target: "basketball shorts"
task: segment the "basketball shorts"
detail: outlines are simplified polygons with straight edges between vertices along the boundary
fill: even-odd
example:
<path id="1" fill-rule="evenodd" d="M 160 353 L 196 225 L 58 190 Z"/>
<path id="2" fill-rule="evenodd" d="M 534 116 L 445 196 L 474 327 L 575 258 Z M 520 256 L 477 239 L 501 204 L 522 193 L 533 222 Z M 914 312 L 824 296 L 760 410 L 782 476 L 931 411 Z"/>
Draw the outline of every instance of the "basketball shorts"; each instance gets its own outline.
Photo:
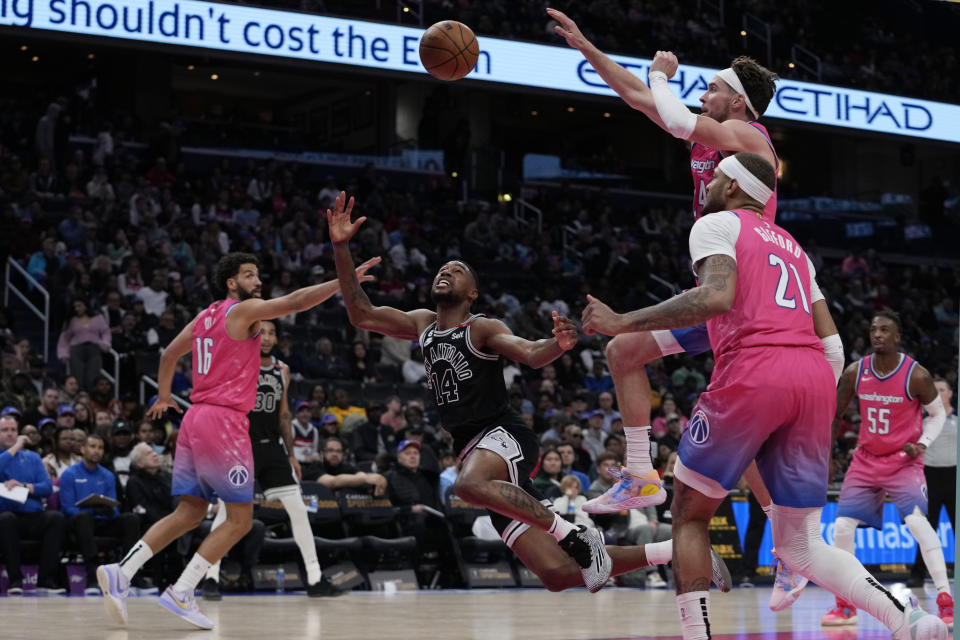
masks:
<path id="1" fill-rule="evenodd" d="M 461 449 L 458 459 L 464 463 L 475 450 L 482 449 L 490 451 L 501 457 L 506 464 L 510 482 L 519 486 L 546 506 L 552 510 L 552 502 L 535 489 L 529 477 L 536 471 L 539 460 L 539 444 L 536 435 L 519 416 L 508 414 L 502 417 L 502 421 L 481 431 Z M 507 546 L 510 547 L 531 526 L 488 509 L 493 525 Z"/>
<path id="2" fill-rule="evenodd" d="M 700 324 L 692 327 L 670 330 L 656 330 L 651 332 L 663 355 L 670 355 L 685 352 L 694 357 L 712 350 L 706 324 Z"/>
<path id="3" fill-rule="evenodd" d="M 845 476 L 838 501 L 837 517 L 847 517 L 862 521 L 872 527 L 882 529 L 884 502 L 888 495 L 897 508 L 901 519 L 913 513 L 918 507 L 925 516 L 928 511 L 928 497 L 922 457 L 912 458 L 902 451 L 883 456 L 875 456 L 857 448 Z"/>
<path id="4" fill-rule="evenodd" d="M 299 484 L 297 480 L 284 445 L 277 439 L 259 439 L 251 443 L 254 463 L 254 476 L 264 494 L 268 494 L 273 489 Z"/>
<path id="5" fill-rule="evenodd" d="M 254 482 L 253 474 L 254 464 L 248 428 L 248 419 L 245 413 L 217 405 L 198 403 L 188 409 L 181 424 L 174 460 L 172 487 L 172 495 L 192 495 L 213 502 L 219 498 L 226 502 L 252 502 Z"/>
<path id="6" fill-rule="evenodd" d="M 806 348 L 747 348 L 719 361 L 710 385 L 702 395 L 681 438 L 675 474 L 680 481 L 710 497 L 721 499 L 733 489 L 754 458 L 775 504 L 795 508 L 818 507 L 825 505 L 831 437 L 830 429 L 835 405 L 835 386 L 832 371 L 820 351 Z"/>

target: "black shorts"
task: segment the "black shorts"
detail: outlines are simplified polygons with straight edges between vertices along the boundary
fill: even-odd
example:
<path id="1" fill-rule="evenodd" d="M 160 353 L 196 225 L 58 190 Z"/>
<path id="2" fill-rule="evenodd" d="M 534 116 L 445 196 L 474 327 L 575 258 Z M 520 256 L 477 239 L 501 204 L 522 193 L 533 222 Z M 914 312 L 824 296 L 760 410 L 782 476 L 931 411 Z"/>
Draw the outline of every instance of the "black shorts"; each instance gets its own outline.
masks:
<path id="1" fill-rule="evenodd" d="M 509 414 L 504 416 L 502 422 L 490 426 L 479 433 L 460 451 L 459 460 L 463 463 L 477 448 L 488 450 L 500 456 L 507 464 L 510 482 L 519 486 L 546 506 L 552 510 L 552 502 L 544 497 L 532 484 L 530 477 L 535 470 L 539 460 L 539 442 L 535 433 L 518 417 Z M 493 525 L 505 543 L 511 548 L 515 541 L 531 526 L 493 511 L 488 510 Z"/>
<path id="2" fill-rule="evenodd" d="M 254 472 L 255 478 L 262 491 L 266 492 L 271 489 L 298 484 L 297 480 L 285 449 L 282 443 L 278 441 L 269 441 L 253 440 L 252 445 L 254 464 Z"/>

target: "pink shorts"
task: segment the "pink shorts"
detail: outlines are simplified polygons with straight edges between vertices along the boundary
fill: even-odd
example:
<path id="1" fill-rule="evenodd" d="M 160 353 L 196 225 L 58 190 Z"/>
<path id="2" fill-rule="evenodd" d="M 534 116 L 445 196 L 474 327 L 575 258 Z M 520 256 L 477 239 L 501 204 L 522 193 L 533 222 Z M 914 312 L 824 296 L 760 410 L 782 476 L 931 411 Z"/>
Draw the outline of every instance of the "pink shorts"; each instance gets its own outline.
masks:
<path id="1" fill-rule="evenodd" d="M 186 413 L 182 422 L 175 451 L 172 486 L 172 495 L 193 495 L 212 502 L 219 498 L 227 502 L 253 502 L 254 467 L 247 415 L 231 408 L 209 404 L 198 403 L 193 405 Z"/>
<path id="2" fill-rule="evenodd" d="M 838 501 L 837 517 L 848 517 L 862 521 L 871 527 L 882 528 L 882 516 L 885 499 L 888 495 L 897 508 L 902 519 L 908 516 L 917 508 L 926 516 L 928 508 L 928 497 L 922 457 L 912 458 L 902 451 L 884 456 L 875 456 L 858 447 L 846 473 Z"/>

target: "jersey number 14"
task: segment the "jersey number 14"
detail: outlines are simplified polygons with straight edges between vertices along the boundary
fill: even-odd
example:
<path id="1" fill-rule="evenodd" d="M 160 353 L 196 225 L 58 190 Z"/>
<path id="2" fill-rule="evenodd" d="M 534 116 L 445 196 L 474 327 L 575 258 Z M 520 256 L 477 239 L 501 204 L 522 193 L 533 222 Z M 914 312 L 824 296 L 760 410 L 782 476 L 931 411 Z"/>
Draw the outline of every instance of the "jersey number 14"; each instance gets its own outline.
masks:
<path id="1" fill-rule="evenodd" d="M 459 395 L 454 373 L 450 368 L 443 371 L 442 378 L 439 378 L 435 372 L 431 373 L 431 385 L 435 393 L 437 406 L 459 401 Z"/>

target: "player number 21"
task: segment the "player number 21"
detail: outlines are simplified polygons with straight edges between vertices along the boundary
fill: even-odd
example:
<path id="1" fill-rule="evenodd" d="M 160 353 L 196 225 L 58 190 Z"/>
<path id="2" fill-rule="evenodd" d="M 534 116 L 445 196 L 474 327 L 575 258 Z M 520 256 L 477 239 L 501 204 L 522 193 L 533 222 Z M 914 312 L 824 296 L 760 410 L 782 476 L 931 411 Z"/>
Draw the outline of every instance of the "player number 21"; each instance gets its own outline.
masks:
<path id="1" fill-rule="evenodd" d="M 867 415 L 868 427 L 868 432 L 882 435 L 889 433 L 890 428 L 889 419 L 890 410 L 886 408 L 868 407 Z"/>
<path id="2" fill-rule="evenodd" d="M 204 375 L 208 373 L 211 367 L 212 359 L 213 338 L 196 338 L 197 368 L 198 375 Z"/>
<path id="3" fill-rule="evenodd" d="M 775 254 L 770 253 L 768 259 L 770 266 L 779 267 L 780 275 L 775 294 L 775 301 L 778 306 L 790 309 L 797 309 L 797 304 L 796 297 L 787 297 L 786 293 L 789 285 L 790 275 L 788 268 L 792 273 L 797 284 L 797 288 L 800 294 L 802 306 L 805 312 L 810 313 L 810 309 L 806 295 L 798 272 L 796 268 L 793 264 L 788 264 L 781 258 Z"/>

